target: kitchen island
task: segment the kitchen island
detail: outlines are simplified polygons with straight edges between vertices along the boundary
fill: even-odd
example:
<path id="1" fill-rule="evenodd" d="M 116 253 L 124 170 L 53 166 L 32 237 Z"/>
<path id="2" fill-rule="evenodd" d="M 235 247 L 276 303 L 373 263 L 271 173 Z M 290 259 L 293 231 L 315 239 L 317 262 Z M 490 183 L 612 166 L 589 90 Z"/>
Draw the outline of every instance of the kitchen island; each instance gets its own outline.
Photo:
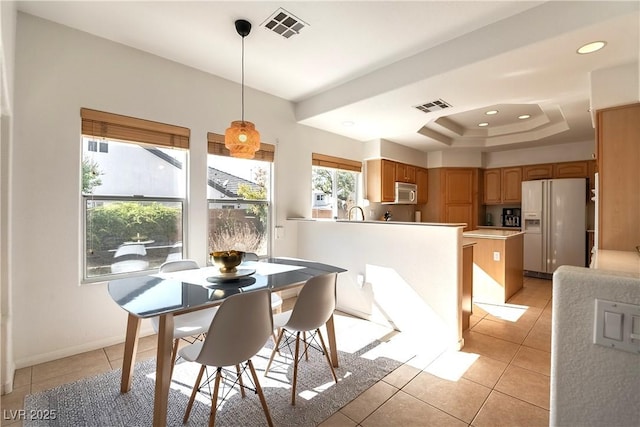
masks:
<path id="1" fill-rule="evenodd" d="M 515 230 L 478 229 L 462 233 L 465 238 L 476 243 L 473 253 L 473 302 L 480 302 L 502 304 L 522 288 L 523 284 L 523 252 L 524 232 Z"/>

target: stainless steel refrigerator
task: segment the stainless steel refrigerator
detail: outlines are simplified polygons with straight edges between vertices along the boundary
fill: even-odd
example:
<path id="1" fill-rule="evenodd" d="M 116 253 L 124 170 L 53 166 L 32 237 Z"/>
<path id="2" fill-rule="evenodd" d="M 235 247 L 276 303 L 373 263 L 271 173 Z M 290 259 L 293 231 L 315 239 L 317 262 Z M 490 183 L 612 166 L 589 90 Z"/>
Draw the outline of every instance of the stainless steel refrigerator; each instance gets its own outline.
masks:
<path id="1" fill-rule="evenodd" d="M 586 254 L 586 220 L 587 186 L 586 179 L 580 178 L 522 181 L 522 205 L 521 210 L 524 235 L 524 266 L 525 274 L 547 276 L 551 274 L 561 265 L 585 266 Z"/>

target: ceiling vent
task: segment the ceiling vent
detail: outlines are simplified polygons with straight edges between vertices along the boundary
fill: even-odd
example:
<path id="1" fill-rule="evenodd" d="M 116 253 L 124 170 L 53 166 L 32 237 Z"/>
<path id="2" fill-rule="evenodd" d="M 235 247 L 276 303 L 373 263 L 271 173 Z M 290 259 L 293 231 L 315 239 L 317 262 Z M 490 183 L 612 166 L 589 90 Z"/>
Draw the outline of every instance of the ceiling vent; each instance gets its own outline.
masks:
<path id="1" fill-rule="evenodd" d="M 443 100 L 439 99 L 434 101 L 429 102 L 419 105 L 415 106 L 415 108 L 425 113 L 437 111 L 447 108 L 451 107 L 451 105 Z"/>
<path id="2" fill-rule="evenodd" d="M 299 34 L 300 30 L 309 25 L 289 12 L 281 8 L 280 8 L 265 20 L 261 26 L 263 26 L 267 29 L 276 33 L 287 39 L 296 34 Z"/>

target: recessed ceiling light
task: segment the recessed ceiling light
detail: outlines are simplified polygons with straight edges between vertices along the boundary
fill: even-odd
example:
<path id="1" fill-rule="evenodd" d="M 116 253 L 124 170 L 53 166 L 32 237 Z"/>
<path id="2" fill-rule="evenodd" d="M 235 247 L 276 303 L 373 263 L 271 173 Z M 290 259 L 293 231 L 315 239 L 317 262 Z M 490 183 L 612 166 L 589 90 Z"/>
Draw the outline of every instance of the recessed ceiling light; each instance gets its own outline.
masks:
<path id="1" fill-rule="evenodd" d="M 523 119 L 527 119 L 531 117 L 529 114 L 526 114 L 518 116 L 518 119 L 525 120 Z"/>
<path id="2" fill-rule="evenodd" d="M 605 41 L 596 41 L 584 45 L 577 49 L 577 53 L 580 54 L 587 54 L 595 52 L 605 47 L 606 43 Z"/>
<path id="3" fill-rule="evenodd" d="M 494 115 L 498 113 L 498 110 L 490 110 L 484 113 L 487 115 Z"/>
<path id="4" fill-rule="evenodd" d="M 479 123 L 478 126 L 480 127 L 484 127 L 489 126 L 489 123 L 487 122 L 481 122 L 483 123 Z"/>
<path id="5" fill-rule="evenodd" d="M 356 124 L 352 121 L 343 121 L 342 124 L 343 126 L 348 127 L 354 126 Z"/>

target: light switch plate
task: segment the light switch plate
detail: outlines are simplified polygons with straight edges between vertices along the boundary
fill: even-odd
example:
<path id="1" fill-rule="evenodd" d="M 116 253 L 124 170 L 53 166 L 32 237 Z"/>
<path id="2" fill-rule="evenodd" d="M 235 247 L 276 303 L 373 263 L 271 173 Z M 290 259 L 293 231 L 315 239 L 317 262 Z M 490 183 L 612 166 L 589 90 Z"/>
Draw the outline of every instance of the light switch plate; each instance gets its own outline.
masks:
<path id="1" fill-rule="evenodd" d="M 635 353 L 640 355 L 640 335 L 638 335 L 638 328 L 640 328 L 640 305 L 636 305 L 632 304 L 595 299 L 595 308 L 594 343 L 607 347 L 629 352 Z"/>
<path id="2" fill-rule="evenodd" d="M 501 252 L 495 251 L 493 253 L 493 260 L 496 261 L 500 261 L 500 253 Z"/>

